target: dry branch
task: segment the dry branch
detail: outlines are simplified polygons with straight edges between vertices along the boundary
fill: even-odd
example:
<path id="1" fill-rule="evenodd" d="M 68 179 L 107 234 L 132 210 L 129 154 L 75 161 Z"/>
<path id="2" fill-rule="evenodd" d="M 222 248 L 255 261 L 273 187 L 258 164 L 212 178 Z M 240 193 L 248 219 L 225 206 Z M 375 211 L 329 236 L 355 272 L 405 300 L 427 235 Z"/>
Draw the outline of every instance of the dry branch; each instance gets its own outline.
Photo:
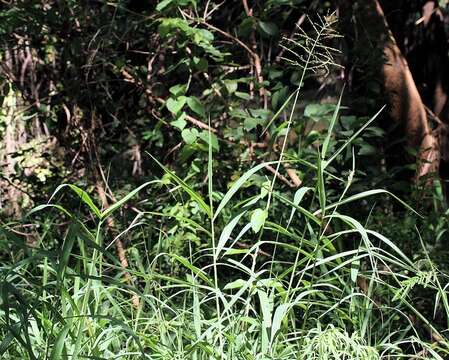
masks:
<path id="1" fill-rule="evenodd" d="M 118 258 L 122 267 L 124 271 L 124 276 L 127 283 L 131 285 L 133 284 L 133 280 L 129 272 L 126 270 L 129 266 L 129 264 L 126 255 L 126 251 L 123 243 L 120 239 L 116 239 L 115 244 Z M 102 183 L 98 180 L 96 183 L 96 187 L 98 195 L 102 204 L 103 211 L 109 208 L 109 203 Z M 115 227 L 114 219 L 110 216 L 106 220 L 106 225 L 108 231 L 112 232 Z M 132 303 L 135 308 L 138 308 L 140 305 L 140 300 L 137 294 L 132 294 Z"/>
<path id="2" fill-rule="evenodd" d="M 280 180 L 290 187 L 297 187 L 295 183 L 289 180 L 283 175 L 276 171 L 273 167 L 269 165 L 265 165 L 264 167 L 273 174 Z"/>

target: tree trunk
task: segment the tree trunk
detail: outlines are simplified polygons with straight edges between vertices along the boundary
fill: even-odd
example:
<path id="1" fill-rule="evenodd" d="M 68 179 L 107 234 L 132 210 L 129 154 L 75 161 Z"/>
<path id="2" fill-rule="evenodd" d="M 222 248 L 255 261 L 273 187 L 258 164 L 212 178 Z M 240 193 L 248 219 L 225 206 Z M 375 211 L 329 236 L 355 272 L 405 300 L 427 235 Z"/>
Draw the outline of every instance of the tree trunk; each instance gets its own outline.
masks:
<path id="1" fill-rule="evenodd" d="M 402 136 L 406 138 L 406 145 L 417 151 L 418 155 L 417 159 L 418 163 L 416 174 L 417 179 L 429 174 L 437 172 L 439 164 L 439 142 L 429 125 L 426 110 L 406 60 L 395 40 L 386 20 L 382 7 L 377 0 L 365 0 L 361 1 L 347 0 L 339 0 L 339 7 L 343 31 L 347 36 L 351 57 L 366 68 L 366 77 L 380 78 L 389 112 L 389 118 L 397 127 Z"/>

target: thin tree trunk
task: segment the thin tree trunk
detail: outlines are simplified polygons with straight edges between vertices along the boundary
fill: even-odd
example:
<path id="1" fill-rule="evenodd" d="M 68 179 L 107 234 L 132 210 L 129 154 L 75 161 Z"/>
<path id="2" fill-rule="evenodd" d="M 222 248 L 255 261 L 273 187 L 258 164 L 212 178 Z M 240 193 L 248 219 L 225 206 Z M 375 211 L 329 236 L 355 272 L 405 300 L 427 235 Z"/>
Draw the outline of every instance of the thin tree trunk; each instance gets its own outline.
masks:
<path id="1" fill-rule="evenodd" d="M 17 218 L 21 215 L 21 209 L 20 205 L 21 193 L 18 189 L 16 182 L 13 178 L 16 173 L 15 167 L 16 163 L 14 155 L 16 153 L 21 142 L 21 132 L 23 132 L 22 124 L 20 124 L 16 114 L 17 104 L 17 97 L 13 90 L 10 89 L 2 105 L 4 113 L 5 128 L 3 152 L 1 161 L 4 165 L 3 172 L 3 176 L 6 180 L 5 185 L 7 189 L 5 193 L 6 201 L 6 212 Z"/>

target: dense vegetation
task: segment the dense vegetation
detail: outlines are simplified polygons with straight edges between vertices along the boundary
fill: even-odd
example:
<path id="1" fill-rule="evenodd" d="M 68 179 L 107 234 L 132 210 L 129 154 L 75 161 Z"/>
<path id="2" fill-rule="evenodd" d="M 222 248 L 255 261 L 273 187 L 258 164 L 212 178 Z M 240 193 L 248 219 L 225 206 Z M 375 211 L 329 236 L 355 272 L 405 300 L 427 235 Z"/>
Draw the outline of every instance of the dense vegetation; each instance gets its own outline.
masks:
<path id="1" fill-rule="evenodd" d="M 0 139 L 0 353 L 4 359 L 373 359 L 445 359 L 449 357 L 448 236 L 446 125 L 449 121 L 447 65 L 447 5 L 445 1 L 325 1 L 307 0 L 225 1 L 176 0 L 56 1 L 14 0 L 0 4 Z M 390 53 L 401 59 L 399 68 L 389 74 Z"/>

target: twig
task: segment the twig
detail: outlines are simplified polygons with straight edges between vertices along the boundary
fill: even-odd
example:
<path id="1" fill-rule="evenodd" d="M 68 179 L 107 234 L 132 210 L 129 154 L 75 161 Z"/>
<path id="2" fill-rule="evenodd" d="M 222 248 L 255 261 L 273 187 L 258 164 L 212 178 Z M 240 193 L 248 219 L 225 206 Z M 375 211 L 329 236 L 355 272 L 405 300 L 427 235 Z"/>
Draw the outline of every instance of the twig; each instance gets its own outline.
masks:
<path id="1" fill-rule="evenodd" d="M 236 243 L 239 247 L 247 249 L 249 249 L 253 247 L 249 245 L 239 241 L 236 242 Z M 272 257 L 270 256 L 272 255 L 264 251 L 259 248 L 258 250 L 258 254 L 268 257 Z"/>
<path id="2" fill-rule="evenodd" d="M 252 9 L 249 8 L 247 0 L 242 0 L 243 5 L 245 10 L 245 12 L 248 17 L 252 17 L 253 15 Z"/>
<path id="3" fill-rule="evenodd" d="M 276 171 L 273 167 L 269 165 L 265 165 L 264 167 L 269 171 L 275 175 L 280 180 L 290 187 L 296 187 L 295 183 L 290 182 L 285 176 Z"/>
<path id="4" fill-rule="evenodd" d="M 435 121 L 438 125 L 439 126 L 445 125 L 441 119 L 428 107 L 425 104 L 424 107 L 428 115 L 431 119 L 431 120 Z"/>
<path id="5" fill-rule="evenodd" d="M 294 169 L 285 164 L 284 165 L 284 166 L 288 175 L 290 178 L 295 187 L 300 187 L 302 183 L 301 179 L 299 178 Z"/>

